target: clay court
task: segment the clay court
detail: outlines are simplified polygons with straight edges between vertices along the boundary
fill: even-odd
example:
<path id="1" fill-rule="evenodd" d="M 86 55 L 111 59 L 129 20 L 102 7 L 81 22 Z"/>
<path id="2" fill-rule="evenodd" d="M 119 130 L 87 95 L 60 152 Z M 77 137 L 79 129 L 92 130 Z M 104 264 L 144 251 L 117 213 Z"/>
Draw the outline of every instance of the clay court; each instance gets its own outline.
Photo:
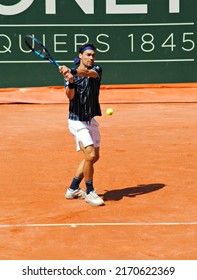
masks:
<path id="1" fill-rule="evenodd" d="M 105 201 L 105 205 L 101 207 L 90 206 L 82 200 L 67 201 L 63 196 L 73 176 L 76 165 L 83 155 L 75 151 L 75 145 L 67 127 L 68 103 L 62 87 L 9 89 L 0 91 L 0 151 L 1 194 L 0 201 L 1 212 L 0 227 L 0 258 L 6 260 L 45 260 L 133 260 L 191 260 L 197 258 L 197 171 L 197 84 L 164 85 L 102 86 L 100 98 L 103 116 L 98 118 L 102 138 L 100 161 L 96 163 L 94 184 L 98 193 Z M 114 109 L 114 113 L 111 117 L 105 114 L 105 110 L 110 107 Z"/>

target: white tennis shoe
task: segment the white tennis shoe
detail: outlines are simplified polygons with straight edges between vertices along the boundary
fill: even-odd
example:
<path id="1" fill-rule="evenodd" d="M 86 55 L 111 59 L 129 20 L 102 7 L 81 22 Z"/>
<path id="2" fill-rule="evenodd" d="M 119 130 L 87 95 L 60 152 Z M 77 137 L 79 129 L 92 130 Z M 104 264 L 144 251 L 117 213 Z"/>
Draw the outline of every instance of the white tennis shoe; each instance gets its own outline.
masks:
<path id="1" fill-rule="evenodd" d="M 75 190 L 73 190 L 69 188 L 68 188 L 66 192 L 65 197 L 68 199 L 84 199 L 85 197 L 85 191 L 84 193 L 83 189 L 79 188 Z"/>
<path id="2" fill-rule="evenodd" d="M 95 191 L 95 190 L 91 191 L 89 194 L 85 194 L 85 201 L 90 204 L 95 206 L 99 206 L 104 205 L 104 201 L 99 197 Z"/>

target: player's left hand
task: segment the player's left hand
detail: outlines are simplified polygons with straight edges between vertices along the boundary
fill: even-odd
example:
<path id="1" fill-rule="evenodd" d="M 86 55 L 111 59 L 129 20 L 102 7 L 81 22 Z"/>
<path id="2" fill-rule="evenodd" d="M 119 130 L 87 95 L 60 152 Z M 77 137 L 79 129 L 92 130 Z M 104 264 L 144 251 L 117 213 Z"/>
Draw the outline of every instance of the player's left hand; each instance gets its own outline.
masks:
<path id="1" fill-rule="evenodd" d="M 67 72 L 64 76 L 66 80 L 70 83 L 73 83 L 74 82 L 73 75 L 69 72 Z"/>

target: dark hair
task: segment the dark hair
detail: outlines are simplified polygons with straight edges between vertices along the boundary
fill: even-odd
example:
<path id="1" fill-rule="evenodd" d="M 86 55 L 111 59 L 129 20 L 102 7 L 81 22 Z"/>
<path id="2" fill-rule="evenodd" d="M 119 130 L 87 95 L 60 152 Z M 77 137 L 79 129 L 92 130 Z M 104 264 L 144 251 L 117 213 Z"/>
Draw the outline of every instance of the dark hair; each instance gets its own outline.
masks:
<path id="1" fill-rule="evenodd" d="M 83 53 L 84 52 L 86 48 L 91 47 L 89 48 L 95 51 L 96 51 L 96 48 L 93 44 L 89 43 L 85 43 L 87 44 L 83 44 L 79 49 L 79 53 Z"/>

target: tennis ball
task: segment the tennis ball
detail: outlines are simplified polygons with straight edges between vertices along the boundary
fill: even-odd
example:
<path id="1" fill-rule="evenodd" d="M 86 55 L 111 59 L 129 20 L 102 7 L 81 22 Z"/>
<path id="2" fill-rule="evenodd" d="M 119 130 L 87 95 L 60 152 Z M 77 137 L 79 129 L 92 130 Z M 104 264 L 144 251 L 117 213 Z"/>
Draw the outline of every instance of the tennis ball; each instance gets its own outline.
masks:
<path id="1" fill-rule="evenodd" d="M 108 115 L 112 115 L 113 113 L 113 109 L 112 108 L 108 108 L 106 111 L 107 116 Z"/>

